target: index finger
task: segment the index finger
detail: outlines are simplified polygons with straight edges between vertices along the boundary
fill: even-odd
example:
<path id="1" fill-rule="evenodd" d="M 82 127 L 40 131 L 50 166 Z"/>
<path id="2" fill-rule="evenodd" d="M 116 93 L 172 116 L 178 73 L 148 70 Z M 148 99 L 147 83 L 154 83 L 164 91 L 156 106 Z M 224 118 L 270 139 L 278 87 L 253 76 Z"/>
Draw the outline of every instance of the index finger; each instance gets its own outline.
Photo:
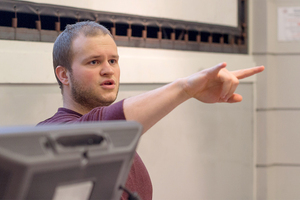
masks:
<path id="1" fill-rule="evenodd" d="M 256 67 L 245 69 L 234 71 L 231 73 L 234 75 L 239 79 L 242 79 L 253 75 L 261 72 L 264 70 L 264 66 L 260 66 Z"/>

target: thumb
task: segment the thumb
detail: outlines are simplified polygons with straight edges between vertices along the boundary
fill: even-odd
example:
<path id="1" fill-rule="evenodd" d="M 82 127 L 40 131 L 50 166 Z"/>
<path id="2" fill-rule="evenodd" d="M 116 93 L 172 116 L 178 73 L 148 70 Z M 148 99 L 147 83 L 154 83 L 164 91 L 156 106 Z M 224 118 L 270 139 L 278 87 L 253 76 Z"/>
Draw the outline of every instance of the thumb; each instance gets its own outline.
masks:
<path id="1" fill-rule="evenodd" d="M 221 62 L 223 63 L 220 63 L 217 65 L 213 67 L 209 68 L 207 72 L 212 75 L 217 75 L 221 69 L 225 68 L 227 65 L 227 63 L 225 62 Z"/>
<path id="2" fill-rule="evenodd" d="M 234 93 L 228 100 L 227 103 L 234 103 L 241 102 L 243 98 L 240 94 L 238 94 Z"/>

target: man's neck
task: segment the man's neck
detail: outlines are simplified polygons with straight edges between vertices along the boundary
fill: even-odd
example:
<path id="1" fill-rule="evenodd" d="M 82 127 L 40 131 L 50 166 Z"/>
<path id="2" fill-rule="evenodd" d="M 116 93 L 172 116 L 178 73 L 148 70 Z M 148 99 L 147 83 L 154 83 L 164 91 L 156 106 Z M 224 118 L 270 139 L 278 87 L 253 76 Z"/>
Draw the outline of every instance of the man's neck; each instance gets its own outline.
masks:
<path id="1" fill-rule="evenodd" d="M 63 96 L 63 107 L 74 111 L 83 115 L 86 114 L 92 110 L 92 108 L 88 108 L 76 102 L 73 99 L 69 98 L 65 97 L 67 96 Z"/>
<path id="2" fill-rule="evenodd" d="M 63 107 L 76 112 L 83 115 L 86 114 L 92 110 L 90 109 L 88 109 L 80 105 L 76 106 L 72 106 L 65 104 L 63 104 Z"/>

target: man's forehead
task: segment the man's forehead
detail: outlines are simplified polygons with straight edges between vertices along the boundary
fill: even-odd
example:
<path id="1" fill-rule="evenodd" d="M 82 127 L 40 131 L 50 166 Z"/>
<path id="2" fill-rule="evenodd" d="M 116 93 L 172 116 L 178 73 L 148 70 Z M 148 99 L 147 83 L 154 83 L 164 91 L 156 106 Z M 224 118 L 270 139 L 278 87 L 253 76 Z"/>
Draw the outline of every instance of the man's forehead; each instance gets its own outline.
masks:
<path id="1" fill-rule="evenodd" d="M 79 47 L 83 47 L 87 44 L 100 44 L 99 46 L 111 45 L 116 47 L 116 44 L 113 38 L 108 34 L 100 34 L 91 36 L 87 36 L 83 34 L 81 34 L 74 38 L 72 42 L 72 47 L 76 46 L 77 48 Z"/>
<path id="2" fill-rule="evenodd" d="M 73 43 L 78 41 L 85 40 L 96 38 L 110 38 L 107 36 L 109 36 L 108 34 L 98 33 L 100 34 L 87 35 L 83 33 L 80 33 L 74 37 L 72 41 L 72 44 L 75 44 Z"/>
<path id="3" fill-rule="evenodd" d="M 85 36 L 84 34 L 80 34 L 73 40 L 72 45 L 72 50 L 73 58 L 74 60 L 74 56 L 81 55 L 91 56 L 95 55 L 99 55 L 98 53 L 99 49 L 100 51 L 104 49 L 109 50 L 105 52 L 112 54 L 110 55 L 113 56 L 118 57 L 117 47 L 114 41 L 110 36 L 109 34 L 103 35 L 105 34 L 100 35 L 90 36 Z M 97 52 L 93 51 L 96 50 Z"/>

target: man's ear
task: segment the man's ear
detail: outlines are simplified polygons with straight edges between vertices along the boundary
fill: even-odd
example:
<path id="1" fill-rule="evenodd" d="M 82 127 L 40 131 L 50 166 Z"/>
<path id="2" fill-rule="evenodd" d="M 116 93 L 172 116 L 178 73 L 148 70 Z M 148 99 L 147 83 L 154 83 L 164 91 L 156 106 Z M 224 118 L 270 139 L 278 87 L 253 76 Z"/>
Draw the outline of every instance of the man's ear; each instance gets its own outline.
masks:
<path id="1" fill-rule="evenodd" d="M 69 73 L 67 73 L 68 71 L 65 67 L 61 66 L 57 66 L 55 70 L 56 75 L 57 77 L 63 85 L 69 85 Z"/>

